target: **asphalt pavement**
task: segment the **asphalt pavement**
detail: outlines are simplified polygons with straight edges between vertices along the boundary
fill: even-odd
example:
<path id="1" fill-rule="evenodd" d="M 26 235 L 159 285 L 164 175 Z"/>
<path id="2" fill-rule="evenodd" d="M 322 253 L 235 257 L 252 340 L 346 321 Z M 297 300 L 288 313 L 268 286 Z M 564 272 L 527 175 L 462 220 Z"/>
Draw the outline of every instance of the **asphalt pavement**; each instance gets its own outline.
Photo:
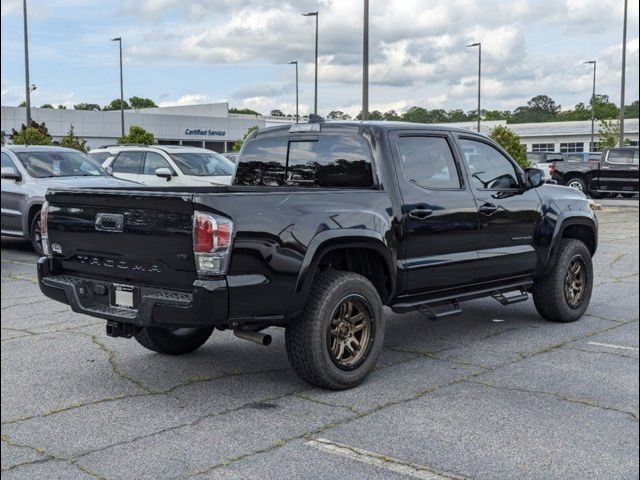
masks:
<path id="1" fill-rule="evenodd" d="M 66 306 L 46 299 L 37 288 L 34 253 L 22 242 L 2 238 L 1 329 L 2 479 L 162 479 L 166 478 L 225 479 L 297 478 L 304 479 L 454 479 L 638 479 L 639 362 L 638 343 L 639 216 L 637 208 L 606 202 L 598 213 L 601 224 L 600 247 L 595 259 L 596 278 L 592 304 L 580 322 L 556 325 L 538 317 L 531 301 L 504 307 L 489 298 L 463 304 L 464 314 L 432 323 L 417 313 L 398 315 L 388 312 L 386 344 L 376 369 L 360 387 L 344 392 L 322 391 L 300 382 L 287 363 L 282 330 L 272 329 L 273 345 L 263 347 L 237 339 L 231 333 L 217 331 L 199 351 L 183 357 L 160 356 L 142 348 L 133 340 L 107 338 L 103 321 L 71 312 Z"/>

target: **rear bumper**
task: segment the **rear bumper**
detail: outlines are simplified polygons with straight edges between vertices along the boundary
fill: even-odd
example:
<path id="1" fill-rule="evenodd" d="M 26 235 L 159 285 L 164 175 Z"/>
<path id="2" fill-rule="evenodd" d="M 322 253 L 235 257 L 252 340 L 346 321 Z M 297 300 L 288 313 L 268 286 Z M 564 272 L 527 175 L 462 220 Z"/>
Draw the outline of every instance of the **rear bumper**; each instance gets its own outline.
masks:
<path id="1" fill-rule="evenodd" d="M 37 263 L 38 281 L 41 291 L 48 297 L 71 306 L 72 311 L 113 321 L 144 327 L 166 327 L 185 326 L 194 327 L 226 324 L 228 315 L 228 288 L 226 279 L 212 280 L 195 280 L 191 292 L 181 291 L 135 284 L 137 295 L 137 304 L 135 309 L 113 307 L 111 300 L 114 293 L 114 283 L 106 280 L 63 274 L 56 275 L 52 260 L 42 256 Z"/>

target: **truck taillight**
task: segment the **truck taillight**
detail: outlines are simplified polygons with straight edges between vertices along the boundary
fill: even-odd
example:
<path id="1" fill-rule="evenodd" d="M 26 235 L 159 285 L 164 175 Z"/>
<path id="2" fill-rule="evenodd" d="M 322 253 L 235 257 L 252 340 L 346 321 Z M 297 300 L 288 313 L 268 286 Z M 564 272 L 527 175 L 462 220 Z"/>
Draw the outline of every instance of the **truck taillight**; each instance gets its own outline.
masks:
<path id="1" fill-rule="evenodd" d="M 193 218 L 193 247 L 197 272 L 204 275 L 218 275 L 225 274 L 228 267 L 231 250 L 233 231 L 233 222 L 227 218 L 205 212 L 195 211 Z"/>
<path id="2" fill-rule="evenodd" d="M 48 232 L 48 211 L 49 205 L 46 201 L 42 206 L 40 212 L 40 222 L 41 242 L 43 251 L 46 256 L 51 256 L 51 250 L 49 245 Z"/>

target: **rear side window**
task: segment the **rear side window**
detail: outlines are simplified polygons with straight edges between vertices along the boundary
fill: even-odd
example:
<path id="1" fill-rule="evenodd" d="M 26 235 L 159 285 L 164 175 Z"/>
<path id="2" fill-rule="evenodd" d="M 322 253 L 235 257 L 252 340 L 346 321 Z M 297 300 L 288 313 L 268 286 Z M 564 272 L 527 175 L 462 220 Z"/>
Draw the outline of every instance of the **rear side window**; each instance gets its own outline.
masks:
<path id="1" fill-rule="evenodd" d="M 634 151 L 630 150 L 610 150 L 607 158 L 607 162 L 612 164 L 629 165 L 639 165 L 639 151 L 637 150 Z"/>
<path id="2" fill-rule="evenodd" d="M 15 168 L 15 166 L 13 162 L 7 153 L 3 152 L 1 154 L 1 168 Z"/>
<path id="3" fill-rule="evenodd" d="M 154 152 L 147 152 L 145 158 L 144 168 L 143 173 L 145 175 L 155 175 L 156 170 L 160 168 L 166 168 L 170 170 L 173 174 L 175 173 L 169 164 L 162 155 Z"/>
<path id="4" fill-rule="evenodd" d="M 398 145 L 407 180 L 422 187 L 430 189 L 457 189 L 461 188 L 460 178 L 452 152 L 446 139 L 441 137 L 414 136 L 416 137 L 399 137 Z"/>
<path id="5" fill-rule="evenodd" d="M 143 151 L 133 151 L 129 152 L 123 152 L 119 153 L 112 165 L 112 170 L 114 173 L 133 174 L 140 174 L 142 170 L 142 165 L 144 153 Z"/>
<path id="6" fill-rule="evenodd" d="M 240 158 L 235 183 L 239 185 L 261 185 L 286 186 L 369 188 L 373 186 L 373 177 L 370 147 L 364 138 L 359 136 L 324 135 L 314 138 L 289 140 L 289 137 L 276 137 L 261 139 L 255 139 L 248 143 Z"/>
<path id="7" fill-rule="evenodd" d="M 109 152 L 93 152 L 89 153 L 89 157 L 90 156 L 101 164 L 108 159 L 111 155 Z"/>

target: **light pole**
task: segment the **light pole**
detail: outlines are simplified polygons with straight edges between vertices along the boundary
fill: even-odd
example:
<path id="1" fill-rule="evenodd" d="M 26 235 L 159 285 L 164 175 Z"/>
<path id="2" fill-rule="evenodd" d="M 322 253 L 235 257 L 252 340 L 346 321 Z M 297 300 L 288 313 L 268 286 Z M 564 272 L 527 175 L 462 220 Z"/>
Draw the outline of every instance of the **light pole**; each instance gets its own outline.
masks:
<path id="1" fill-rule="evenodd" d="M 596 75 L 596 68 L 597 60 L 592 60 L 588 61 L 585 61 L 584 64 L 593 64 L 593 83 L 591 101 L 591 136 L 589 152 L 593 151 L 594 145 L 594 135 L 595 113 Z"/>
<path id="2" fill-rule="evenodd" d="M 314 114 L 317 114 L 318 104 L 318 21 L 319 13 L 320 12 L 316 11 L 303 14 L 302 15 L 307 17 L 314 16 L 315 18 L 315 70 L 314 93 Z"/>
<path id="3" fill-rule="evenodd" d="M 295 79 L 296 91 L 296 112 L 295 116 L 296 120 L 296 123 L 299 123 L 299 91 L 298 70 L 298 61 L 292 61 L 288 63 L 294 65 L 295 65 L 295 75 L 296 81 Z"/>
<path id="4" fill-rule="evenodd" d="M 364 13 L 363 36 L 363 69 L 362 114 L 362 120 L 368 120 L 369 116 L 369 0 L 364 0 Z"/>
<path id="5" fill-rule="evenodd" d="M 620 106 L 620 122 L 619 145 L 621 148 L 624 144 L 624 128 L 625 106 L 625 84 L 626 62 L 627 22 L 628 0 L 625 0 L 624 5 L 623 31 L 622 52 L 621 83 Z"/>
<path id="6" fill-rule="evenodd" d="M 29 65 L 28 42 L 27 13 L 27 9 L 26 0 L 23 0 L 23 12 L 24 34 L 24 46 L 25 68 L 25 96 L 26 118 L 26 126 L 30 127 L 32 122 L 31 115 L 31 93 L 32 89 L 30 84 Z"/>
<path id="7" fill-rule="evenodd" d="M 469 47 L 478 47 L 478 80 L 477 103 L 477 131 L 480 132 L 481 114 L 481 61 L 482 57 L 481 52 L 481 42 L 477 42 L 466 46 Z"/>
<path id="8" fill-rule="evenodd" d="M 121 37 L 111 38 L 111 41 L 117 41 L 119 45 L 119 54 L 120 76 L 120 96 L 121 104 L 120 102 L 121 118 L 121 136 L 124 137 L 125 135 L 124 109 L 123 84 L 123 75 L 122 52 L 122 42 Z"/>

